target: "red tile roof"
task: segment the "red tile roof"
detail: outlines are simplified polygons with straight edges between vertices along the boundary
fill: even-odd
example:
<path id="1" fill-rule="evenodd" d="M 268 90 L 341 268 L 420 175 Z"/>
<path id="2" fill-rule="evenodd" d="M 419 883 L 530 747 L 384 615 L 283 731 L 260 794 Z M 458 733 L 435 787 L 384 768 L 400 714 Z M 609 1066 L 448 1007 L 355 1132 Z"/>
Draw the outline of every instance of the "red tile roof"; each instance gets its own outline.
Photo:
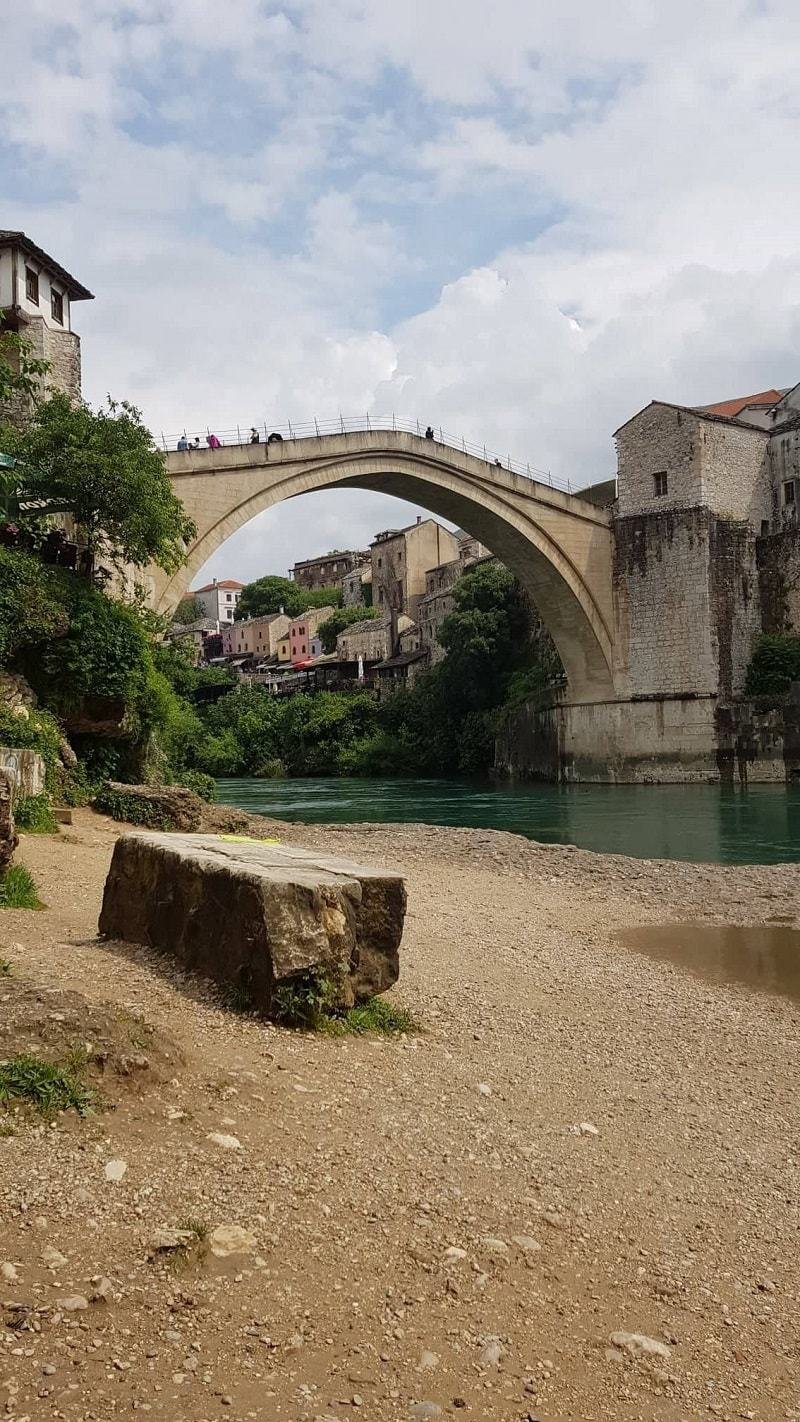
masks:
<path id="1" fill-rule="evenodd" d="M 706 412 L 734 418 L 739 415 L 742 410 L 749 406 L 761 406 L 770 407 L 780 400 L 784 392 L 776 389 L 772 389 L 744 397 L 740 397 L 698 408 Z"/>
<path id="2" fill-rule="evenodd" d="M 246 586 L 235 580 L 219 580 L 216 582 L 212 582 L 201 587 L 190 590 L 189 596 L 199 593 L 203 593 L 208 591 L 212 591 L 216 588 L 227 590 L 236 589 L 241 590 Z"/>

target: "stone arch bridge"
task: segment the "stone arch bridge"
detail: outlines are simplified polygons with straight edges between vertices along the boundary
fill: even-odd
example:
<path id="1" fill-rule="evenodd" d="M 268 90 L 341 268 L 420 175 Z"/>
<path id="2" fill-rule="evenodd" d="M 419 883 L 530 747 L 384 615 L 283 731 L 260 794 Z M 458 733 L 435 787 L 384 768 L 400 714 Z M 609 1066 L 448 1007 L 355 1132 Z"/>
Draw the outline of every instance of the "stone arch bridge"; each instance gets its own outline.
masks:
<path id="1" fill-rule="evenodd" d="M 373 430 L 170 453 L 166 459 L 172 487 L 196 525 L 197 535 L 183 567 L 172 576 L 154 570 L 153 595 L 156 609 L 170 613 L 184 595 L 198 570 L 224 541 L 253 517 L 283 500 L 330 487 L 356 487 L 393 495 L 417 504 L 457 524 L 492 550 L 519 578 L 532 597 L 555 642 L 567 674 L 571 701 L 596 702 L 613 695 L 612 534 L 610 512 L 577 495 L 569 494 L 476 456 L 409 432 Z"/>

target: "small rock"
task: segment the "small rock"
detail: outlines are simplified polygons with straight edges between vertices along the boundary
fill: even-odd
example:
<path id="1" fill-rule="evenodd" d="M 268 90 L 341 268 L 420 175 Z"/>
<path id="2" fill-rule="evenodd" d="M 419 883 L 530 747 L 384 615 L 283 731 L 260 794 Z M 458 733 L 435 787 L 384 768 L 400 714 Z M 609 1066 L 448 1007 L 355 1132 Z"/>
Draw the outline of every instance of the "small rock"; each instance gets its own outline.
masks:
<path id="1" fill-rule="evenodd" d="M 531 1235 L 523 1235 L 512 1236 L 512 1243 L 525 1253 L 534 1253 L 541 1251 L 541 1244 Z"/>
<path id="2" fill-rule="evenodd" d="M 55 1270 L 62 1268 L 69 1262 L 65 1256 L 52 1246 L 46 1246 L 42 1251 L 42 1259 L 46 1267 Z"/>
<path id="3" fill-rule="evenodd" d="M 99 1279 L 94 1288 L 92 1295 L 92 1301 L 101 1302 L 110 1302 L 114 1296 L 114 1289 L 111 1281 L 108 1277 L 104 1276 Z"/>
<path id="4" fill-rule="evenodd" d="M 614 1347 L 633 1356 L 650 1355 L 668 1359 L 670 1355 L 670 1350 L 663 1342 L 641 1334 L 621 1331 L 612 1334 L 610 1340 Z"/>
<path id="5" fill-rule="evenodd" d="M 409 1410 L 411 1416 L 424 1422 L 424 1419 L 428 1419 L 440 1416 L 442 1413 L 442 1407 L 431 1401 L 421 1401 L 411 1405 Z"/>
<path id="6" fill-rule="evenodd" d="M 423 1350 L 417 1365 L 417 1370 L 427 1370 L 436 1368 L 439 1365 L 440 1359 L 439 1355 L 429 1350 Z"/>
<path id="7" fill-rule="evenodd" d="M 257 1246 L 256 1238 L 252 1233 L 241 1226 L 233 1224 L 224 1224 L 216 1227 L 209 1236 L 209 1243 L 212 1254 L 219 1258 L 226 1258 L 233 1255 L 252 1254 Z"/>
<path id="8" fill-rule="evenodd" d="M 236 1136 L 218 1132 L 213 1132 L 208 1134 L 207 1139 L 222 1148 L 228 1150 L 237 1151 L 242 1149 L 241 1143 Z"/>
<path id="9" fill-rule="evenodd" d="M 0 1263 L 0 1278 L 6 1282 L 17 1282 L 19 1277 L 17 1267 L 12 1263 L 7 1261 Z"/>
<path id="10" fill-rule="evenodd" d="M 121 1181 L 127 1170 L 127 1161 L 120 1159 L 112 1159 L 107 1162 L 104 1169 L 105 1178 L 109 1181 L 114 1182 Z"/>
<path id="11" fill-rule="evenodd" d="M 485 1339 L 483 1348 L 480 1357 L 481 1362 L 485 1365 L 493 1366 L 497 1366 L 503 1357 L 504 1350 L 501 1344 L 500 1339 L 495 1336 L 490 1336 Z"/>
<path id="12" fill-rule="evenodd" d="M 765 1277 L 757 1281 L 757 1287 L 759 1291 L 771 1293 L 775 1292 L 776 1286 L 774 1282 L 770 1279 Z"/>
<path id="13" fill-rule="evenodd" d="M 149 1242 L 149 1252 L 153 1254 L 185 1248 L 195 1240 L 196 1236 L 192 1231 L 168 1227 L 164 1226 L 155 1231 Z"/>
<path id="14" fill-rule="evenodd" d="M 446 1260 L 455 1261 L 464 1260 L 467 1256 L 467 1251 L 461 1248 L 453 1246 L 446 1248 L 444 1256 Z"/>
<path id="15" fill-rule="evenodd" d="M 591 1121 L 584 1121 L 579 1124 L 578 1128 L 579 1134 L 586 1135 L 599 1136 L 599 1129 Z"/>
<path id="16" fill-rule="evenodd" d="M 70 1297 L 58 1300 L 58 1307 L 64 1311 L 80 1311 L 88 1309 L 89 1305 L 88 1300 L 85 1296 L 80 1295 L 70 1296 Z"/>
<path id="17" fill-rule="evenodd" d="M 477 1090 L 483 1097 L 490 1097 L 492 1093 L 491 1087 L 487 1084 L 482 1082 L 478 1084 Z"/>
<path id="18" fill-rule="evenodd" d="M 491 1254 L 498 1255 L 507 1255 L 509 1251 L 508 1245 L 504 1240 L 497 1238 L 488 1236 L 482 1238 L 480 1242 L 484 1250 Z"/>

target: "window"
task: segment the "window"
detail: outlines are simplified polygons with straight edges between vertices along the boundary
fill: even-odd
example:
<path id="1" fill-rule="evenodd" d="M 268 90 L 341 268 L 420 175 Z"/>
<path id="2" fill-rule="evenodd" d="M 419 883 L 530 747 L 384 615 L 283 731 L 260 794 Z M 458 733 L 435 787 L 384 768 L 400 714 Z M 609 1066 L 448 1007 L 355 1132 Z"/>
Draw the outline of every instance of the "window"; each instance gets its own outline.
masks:
<path id="1" fill-rule="evenodd" d="M 377 566 L 380 568 L 382 565 L 382 559 L 379 555 L 377 558 Z"/>
<path id="2" fill-rule="evenodd" d="M 51 309 L 52 319 L 63 326 L 63 298 L 62 294 L 54 289 L 51 289 Z"/>
<path id="3" fill-rule="evenodd" d="M 666 496 L 668 492 L 667 472 L 658 472 L 653 475 L 654 485 L 654 496 L 659 497 Z"/>
<path id="4" fill-rule="evenodd" d="M 301 648 L 301 653 L 305 654 L 306 650 L 306 646 L 304 642 Z"/>
<path id="5" fill-rule="evenodd" d="M 27 266 L 25 270 L 26 286 L 26 296 L 27 300 L 34 304 L 39 304 L 39 278 L 37 273 Z"/>
<path id="6" fill-rule="evenodd" d="M 230 603 L 232 600 L 232 596 L 229 592 L 226 595 L 226 602 Z"/>
<path id="7" fill-rule="evenodd" d="M 783 483 L 783 502 L 784 506 L 790 505 L 794 505 L 796 501 L 796 485 L 794 480 L 790 480 Z"/>

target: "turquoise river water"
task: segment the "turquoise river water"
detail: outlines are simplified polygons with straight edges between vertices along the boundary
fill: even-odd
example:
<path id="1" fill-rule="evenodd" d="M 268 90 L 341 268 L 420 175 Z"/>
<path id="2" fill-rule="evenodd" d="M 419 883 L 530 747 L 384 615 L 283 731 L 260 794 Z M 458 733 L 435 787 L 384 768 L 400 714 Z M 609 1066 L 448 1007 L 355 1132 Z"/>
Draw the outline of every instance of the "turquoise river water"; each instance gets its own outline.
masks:
<path id="1" fill-rule="evenodd" d="M 230 779 L 218 781 L 219 802 L 285 820 L 329 822 L 393 821 L 503 829 L 547 843 L 567 843 L 595 851 L 647 857 L 726 863 L 776 863 L 800 860 L 800 787 L 756 786 L 743 790 L 710 786 L 558 786 L 546 784 L 509 785 L 446 779 Z"/>

